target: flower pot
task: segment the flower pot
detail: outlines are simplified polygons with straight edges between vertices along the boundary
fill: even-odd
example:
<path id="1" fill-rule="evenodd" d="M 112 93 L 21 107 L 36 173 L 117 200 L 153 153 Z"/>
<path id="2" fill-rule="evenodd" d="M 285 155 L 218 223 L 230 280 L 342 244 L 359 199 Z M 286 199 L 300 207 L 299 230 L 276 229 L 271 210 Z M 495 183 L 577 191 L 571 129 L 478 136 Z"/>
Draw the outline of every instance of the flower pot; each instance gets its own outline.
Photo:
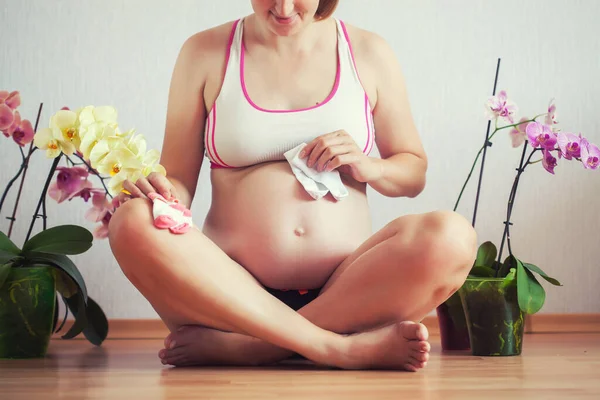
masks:
<path id="1" fill-rule="evenodd" d="M 518 306 L 517 287 L 515 281 L 506 284 L 502 278 L 478 278 L 468 278 L 459 291 L 465 313 L 470 340 L 472 354 L 480 356 L 507 356 L 520 355 L 522 350 L 524 327 L 524 314 Z"/>
<path id="2" fill-rule="evenodd" d="M 32 358 L 45 356 L 53 330 L 56 294 L 55 287 L 55 279 L 51 268 L 46 266 L 36 266 L 23 268 L 12 268 L 5 282 L 0 288 L 0 358 Z"/>
<path id="3" fill-rule="evenodd" d="M 463 350 L 470 350 L 470 340 L 464 311 L 459 293 L 455 292 L 452 296 L 439 306 L 436 309 L 440 331 L 442 351 Z"/>

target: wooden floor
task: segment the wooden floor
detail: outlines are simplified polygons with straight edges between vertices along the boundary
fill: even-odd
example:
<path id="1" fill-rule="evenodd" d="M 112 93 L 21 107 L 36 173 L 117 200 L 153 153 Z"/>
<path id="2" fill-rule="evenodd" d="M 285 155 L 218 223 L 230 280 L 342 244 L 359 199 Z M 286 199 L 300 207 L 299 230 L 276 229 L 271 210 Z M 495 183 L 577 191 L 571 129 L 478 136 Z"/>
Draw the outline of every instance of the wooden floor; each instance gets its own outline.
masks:
<path id="1" fill-rule="evenodd" d="M 101 348 L 96 348 L 83 340 L 52 340 L 48 356 L 44 359 L 32 360 L 0 360 L 0 399 L 79 399 L 290 399 L 314 400 L 319 399 L 461 399 L 509 399 L 513 400 L 558 399 L 600 399 L 600 334 L 532 334 L 526 336 L 523 355 L 517 357 L 485 358 L 461 354 L 441 354 L 438 337 L 432 337 L 432 356 L 427 369 L 417 373 L 382 371 L 346 371 L 316 368 L 305 364 L 287 365 L 275 368 L 250 369 L 242 368 L 175 368 L 162 366 L 156 356 L 162 341 L 153 339 L 139 340 L 107 340 Z"/>

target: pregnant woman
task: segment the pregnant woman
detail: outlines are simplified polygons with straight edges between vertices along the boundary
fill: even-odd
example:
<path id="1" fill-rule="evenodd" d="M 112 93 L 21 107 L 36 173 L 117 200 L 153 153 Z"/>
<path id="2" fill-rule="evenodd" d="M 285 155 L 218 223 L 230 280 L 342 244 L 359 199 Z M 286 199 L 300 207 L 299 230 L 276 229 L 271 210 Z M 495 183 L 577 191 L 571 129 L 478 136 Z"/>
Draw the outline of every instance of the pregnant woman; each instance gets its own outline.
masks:
<path id="1" fill-rule="evenodd" d="M 158 355 L 164 365 L 262 365 L 276 363 L 298 354 L 320 365 L 349 369 L 383 368 L 416 371 L 427 364 L 430 348 L 426 326 L 418 323 L 462 285 L 476 256 L 476 234 L 467 220 L 447 210 L 399 217 L 373 233 L 366 186 L 388 197 L 416 197 L 425 187 L 427 159 L 413 121 L 400 68 L 389 45 L 378 35 L 346 24 L 331 16 L 338 0 L 251 0 L 253 14 L 191 36 L 182 46 L 172 75 L 162 158 L 168 176 L 155 174 L 124 185 L 126 191 L 115 199 L 119 206 L 109 225 L 111 249 L 125 275 L 149 301 L 171 331 Z M 213 202 L 202 226 L 183 233 L 156 226 L 152 205 L 158 194 L 169 200 L 177 199 L 181 210 L 191 207 L 204 157 L 209 160 Z M 313 197 L 294 172 L 284 153 L 305 144 L 297 158 L 315 173 L 338 173 L 347 194 L 343 197 Z M 369 155 L 375 145 L 381 157 Z"/>

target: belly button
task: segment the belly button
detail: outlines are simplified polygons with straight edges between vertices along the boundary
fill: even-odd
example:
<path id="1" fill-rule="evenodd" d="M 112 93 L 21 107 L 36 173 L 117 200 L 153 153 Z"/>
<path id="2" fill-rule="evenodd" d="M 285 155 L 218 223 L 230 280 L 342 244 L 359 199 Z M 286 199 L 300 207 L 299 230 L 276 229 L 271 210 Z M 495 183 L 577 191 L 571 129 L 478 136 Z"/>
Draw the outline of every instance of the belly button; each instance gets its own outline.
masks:
<path id="1" fill-rule="evenodd" d="M 301 227 L 299 227 L 295 229 L 294 232 L 296 236 L 303 236 L 305 234 L 305 230 Z"/>

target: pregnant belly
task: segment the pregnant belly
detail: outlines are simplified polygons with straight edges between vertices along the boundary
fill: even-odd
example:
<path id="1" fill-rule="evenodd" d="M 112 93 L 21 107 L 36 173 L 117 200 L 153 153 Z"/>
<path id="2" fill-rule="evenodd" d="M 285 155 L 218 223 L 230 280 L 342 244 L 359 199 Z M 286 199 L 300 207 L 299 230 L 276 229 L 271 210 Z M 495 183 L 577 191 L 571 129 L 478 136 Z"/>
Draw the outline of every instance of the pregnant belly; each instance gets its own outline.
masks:
<path id="1" fill-rule="evenodd" d="M 364 185 L 354 181 L 344 180 L 350 195 L 339 202 L 329 195 L 315 201 L 297 180 L 286 162 L 273 162 L 237 170 L 218 169 L 212 171 L 212 203 L 202 231 L 230 256 L 256 277 L 263 285 L 278 289 L 308 289 L 322 286 L 340 263 L 371 235 L 371 223 Z"/>

